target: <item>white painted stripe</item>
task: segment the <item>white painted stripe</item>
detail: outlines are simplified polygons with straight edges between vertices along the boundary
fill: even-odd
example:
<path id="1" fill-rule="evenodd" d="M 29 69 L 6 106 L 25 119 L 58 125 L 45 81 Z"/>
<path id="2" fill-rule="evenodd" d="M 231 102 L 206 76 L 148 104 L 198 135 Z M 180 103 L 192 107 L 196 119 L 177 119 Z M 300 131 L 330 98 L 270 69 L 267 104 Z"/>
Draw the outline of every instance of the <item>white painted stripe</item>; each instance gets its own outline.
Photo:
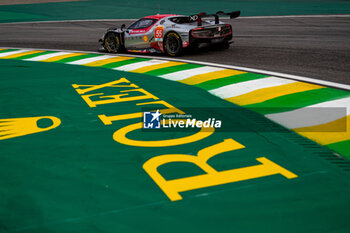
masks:
<path id="1" fill-rule="evenodd" d="M 51 23 L 66 23 L 83 22 L 92 22 L 97 21 L 95 22 L 112 21 L 118 22 L 123 21 L 135 21 L 139 19 L 87 19 L 85 20 L 62 20 L 40 21 L 36 21 L 18 22 L 14 22 L 0 23 L 1 24 L 30 24 Z"/>
<path id="2" fill-rule="evenodd" d="M 104 55 L 102 56 L 100 56 L 88 58 L 78 60 L 66 63 L 66 64 L 81 65 L 82 65 L 93 62 L 107 59 L 112 58 L 118 57 L 119 56 Z"/>
<path id="3" fill-rule="evenodd" d="M 68 54 L 73 54 L 69 52 L 57 52 L 55 53 L 48 54 L 42 55 L 38 55 L 38 56 L 26 59 L 23 60 L 32 61 L 40 61 L 55 57 Z"/>
<path id="4" fill-rule="evenodd" d="M 141 68 L 153 65 L 156 65 L 168 62 L 168 61 L 161 60 L 155 59 L 151 59 L 153 60 L 139 62 L 122 66 L 114 68 L 114 70 L 125 71 L 132 71 Z"/>
<path id="5" fill-rule="evenodd" d="M 347 115 L 350 115 L 350 97 L 346 97 L 346 98 L 339 99 L 325 102 L 320 103 L 309 106 L 307 107 L 338 107 L 347 108 Z"/>
<path id="6" fill-rule="evenodd" d="M 333 87 L 348 90 L 350 90 L 350 85 L 333 82 L 321 80 L 300 76 L 283 73 L 278 72 L 274 72 L 265 70 L 252 68 L 237 66 L 219 64 L 207 62 L 196 61 L 183 59 L 167 58 L 162 58 L 154 56 L 135 55 L 127 54 L 118 54 L 121 56 L 133 57 L 142 58 L 146 58 L 150 59 L 155 58 L 161 60 L 181 62 L 193 64 L 205 65 L 207 66 L 218 67 L 226 69 L 231 69 L 238 70 L 255 73 L 263 74 L 273 76 L 277 76 L 285 78 L 290 79 L 311 83 Z M 60 51 L 79 53 L 100 54 L 102 55 L 106 53 L 89 51 L 71 50 L 61 50 Z M 22 49 L 24 48 L 6 47 L 0 47 L 6 49 Z M 51 49 L 41 49 L 48 51 L 57 51 L 59 50 Z M 39 48 L 27 48 L 32 50 L 36 50 Z"/>
<path id="7" fill-rule="evenodd" d="M 267 78 L 262 78 L 260 79 L 242 82 L 240 83 L 232 84 L 211 90 L 209 92 L 224 99 L 241 95 L 257 90 L 264 88 L 273 87 L 296 82 L 297 81 L 273 77 L 265 77 Z"/>
<path id="8" fill-rule="evenodd" d="M 271 16 L 241 16 L 237 19 L 234 20 L 245 19 L 262 19 L 266 18 L 268 19 L 272 19 L 277 18 L 275 19 L 282 18 L 322 18 L 343 17 L 350 17 L 350 15 L 348 14 L 329 14 L 325 15 L 291 15 Z M 95 22 L 112 21 L 117 21 L 115 22 L 124 21 L 135 21 L 139 19 L 87 19 L 85 20 L 60 20 L 54 21 L 56 20 L 48 21 L 38 21 L 20 22 L 16 22 L 0 23 L 1 24 L 24 24 L 43 23 L 57 23 L 86 22 L 92 22 L 97 21 Z M 220 19 L 230 19 L 227 17 L 220 17 Z"/>
<path id="9" fill-rule="evenodd" d="M 271 16 L 247 16 L 237 18 L 239 19 L 271 19 L 288 18 L 334 18 L 338 17 L 342 18 L 345 17 L 350 17 L 350 15 L 348 14 L 330 14 L 328 15 L 289 15 Z"/>
<path id="10" fill-rule="evenodd" d="M 346 115 L 350 115 L 350 97 L 346 97 L 348 98 L 344 98 L 312 105 L 299 109 L 291 111 L 280 113 L 270 114 L 264 115 L 268 118 L 290 129 L 293 129 L 303 127 L 314 126 L 324 124 L 345 117 Z"/>
<path id="11" fill-rule="evenodd" d="M 21 53 L 31 51 L 30 49 L 19 49 L 21 50 L 12 51 L 8 52 L 0 53 L 0 57 L 4 57 L 12 55 Z"/>
<path id="12" fill-rule="evenodd" d="M 212 72 L 224 70 L 225 69 L 214 67 L 204 66 L 206 67 L 202 67 L 185 70 L 176 72 L 170 73 L 160 76 L 162 78 L 170 80 L 177 81 L 192 77 L 192 76 L 209 73 Z"/>

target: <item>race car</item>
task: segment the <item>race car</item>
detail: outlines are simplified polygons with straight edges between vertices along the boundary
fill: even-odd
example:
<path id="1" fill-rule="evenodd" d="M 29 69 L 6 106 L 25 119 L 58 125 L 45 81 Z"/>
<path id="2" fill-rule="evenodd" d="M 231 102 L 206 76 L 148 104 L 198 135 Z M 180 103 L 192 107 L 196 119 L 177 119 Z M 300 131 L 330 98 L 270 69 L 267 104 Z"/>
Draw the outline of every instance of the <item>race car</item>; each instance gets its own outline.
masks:
<path id="1" fill-rule="evenodd" d="M 160 14 L 144 17 L 135 22 L 128 27 L 124 24 L 120 27 L 110 28 L 103 34 L 99 41 L 101 44 L 101 49 L 111 53 L 128 52 L 151 53 L 165 53 L 171 56 L 178 56 L 182 54 L 186 48 L 195 47 L 204 44 L 217 44 L 222 45 L 227 48 L 232 41 L 232 25 L 224 23 L 219 20 L 219 16 L 229 16 L 231 19 L 240 16 L 240 11 L 225 13 L 220 11 L 215 14 L 210 14 L 202 13 L 188 16 L 169 14 Z"/>

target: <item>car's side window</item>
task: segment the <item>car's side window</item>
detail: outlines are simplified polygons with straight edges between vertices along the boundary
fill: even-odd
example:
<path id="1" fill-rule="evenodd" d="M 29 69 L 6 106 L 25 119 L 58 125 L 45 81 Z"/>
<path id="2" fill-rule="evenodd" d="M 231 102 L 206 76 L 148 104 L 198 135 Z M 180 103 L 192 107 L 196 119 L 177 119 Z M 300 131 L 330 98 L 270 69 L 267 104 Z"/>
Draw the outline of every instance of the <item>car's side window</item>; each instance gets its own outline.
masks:
<path id="1" fill-rule="evenodd" d="M 143 29 L 148 27 L 154 24 L 157 20 L 155 19 L 141 19 L 137 21 L 128 27 L 128 29 Z"/>

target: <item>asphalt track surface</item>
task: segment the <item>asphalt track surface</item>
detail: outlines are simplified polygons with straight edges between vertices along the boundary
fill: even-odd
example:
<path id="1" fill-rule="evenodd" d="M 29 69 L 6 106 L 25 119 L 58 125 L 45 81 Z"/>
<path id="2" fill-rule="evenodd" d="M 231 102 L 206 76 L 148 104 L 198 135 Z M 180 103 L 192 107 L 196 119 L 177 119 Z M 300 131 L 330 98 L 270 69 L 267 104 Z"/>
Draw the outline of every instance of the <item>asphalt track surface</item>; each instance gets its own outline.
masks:
<path id="1" fill-rule="evenodd" d="M 218 51 L 211 48 L 204 48 L 199 51 L 186 54 L 181 57 L 183 59 L 216 63 L 268 70 L 346 84 L 350 84 L 349 74 L 350 70 L 350 26 L 350 16 L 302 17 L 264 17 L 240 18 L 233 20 L 225 20 L 233 25 L 235 43 L 227 50 Z M 107 28 L 131 23 L 130 19 L 126 21 L 82 21 L 62 22 L 18 23 L 0 24 L 0 46 L 5 47 L 37 48 L 91 51 L 96 52 L 99 46 L 97 40 Z"/>

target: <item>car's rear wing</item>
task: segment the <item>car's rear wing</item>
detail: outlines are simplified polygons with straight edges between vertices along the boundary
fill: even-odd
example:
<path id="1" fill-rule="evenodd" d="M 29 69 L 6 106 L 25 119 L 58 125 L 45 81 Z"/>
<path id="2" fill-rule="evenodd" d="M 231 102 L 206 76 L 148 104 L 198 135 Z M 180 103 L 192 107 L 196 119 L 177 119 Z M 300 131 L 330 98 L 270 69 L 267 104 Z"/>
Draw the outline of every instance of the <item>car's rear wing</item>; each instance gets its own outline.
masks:
<path id="1" fill-rule="evenodd" d="M 189 16 L 190 21 L 193 22 L 198 22 L 198 26 L 201 26 L 202 24 L 202 18 L 211 17 L 215 17 L 215 24 L 219 24 L 219 16 L 223 16 L 227 15 L 228 16 L 232 19 L 232 18 L 236 18 L 240 16 L 240 11 L 235 11 L 228 13 L 224 13 L 223 11 L 219 11 L 215 14 L 207 14 L 203 12 L 201 13 Z"/>

